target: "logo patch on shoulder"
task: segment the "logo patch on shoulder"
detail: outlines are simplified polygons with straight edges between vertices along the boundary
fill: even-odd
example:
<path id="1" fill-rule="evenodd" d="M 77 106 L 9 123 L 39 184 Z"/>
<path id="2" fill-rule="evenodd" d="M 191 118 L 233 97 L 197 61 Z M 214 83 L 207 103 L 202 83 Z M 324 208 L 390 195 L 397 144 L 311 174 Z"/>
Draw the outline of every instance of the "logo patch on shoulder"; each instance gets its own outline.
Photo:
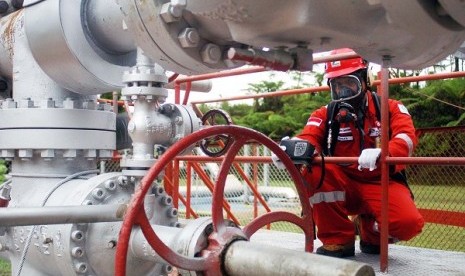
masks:
<path id="1" fill-rule="evenodd" d="M 315 126 L 319 127 L 321 124 L 323 120 L 321 118 L 315 117 L 310 117 L 308 120 L 306 125 L 309 126 Z"/>
<path id="2" fill-rule="evenodd" d="M 401 113 L 405 114 L 410 115 L 406 107 L 402 104 L 398 104 L 398 107 Z"/>

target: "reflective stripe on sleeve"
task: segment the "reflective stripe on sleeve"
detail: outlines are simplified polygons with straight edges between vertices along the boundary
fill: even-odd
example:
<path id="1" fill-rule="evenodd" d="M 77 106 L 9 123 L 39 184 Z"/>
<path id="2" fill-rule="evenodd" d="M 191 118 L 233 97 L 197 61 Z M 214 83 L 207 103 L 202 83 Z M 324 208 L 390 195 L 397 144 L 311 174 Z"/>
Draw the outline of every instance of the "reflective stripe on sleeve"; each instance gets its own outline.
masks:
<path id="1" fill-rule="evenodd" d="M 410 157 L 412 155 L 413 151 L 413 142 L 411 138 L 406 134 L 404 133 L 399 133 L 401 134 L 397 134 L 394 138 L 398 138 L 404 140 L 406 143 L 408 147 L 408 156 Z"/>
<path id="2" fill-rule="evenodd" d="M 316 193 L 311 197 L 310 198 L 310 202 L 311 206 L 318 203 L 325 202 L 329 203 L 339 201 L 345 201 L 345 191 L 335 191 L 333 192 L 322 192 Z"/>

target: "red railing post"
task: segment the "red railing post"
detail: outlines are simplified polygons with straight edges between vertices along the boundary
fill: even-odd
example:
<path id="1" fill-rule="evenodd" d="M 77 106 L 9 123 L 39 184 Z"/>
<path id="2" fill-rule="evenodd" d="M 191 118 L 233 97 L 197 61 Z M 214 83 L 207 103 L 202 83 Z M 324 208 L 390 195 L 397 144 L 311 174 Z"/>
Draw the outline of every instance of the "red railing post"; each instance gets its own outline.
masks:
<path id="1" fill-rule="evenodd" d="M 381 145 L 381 155 L 380 159 L 381 171 L 381 184 L 382 188 L 381 211 L 381 220 L 380 255 L 380 270 L 384 273 L 386 273 L 388 268 L 388 239 L 389 233 L 388 200 L 389 174 L 388 165 L 385 158 L 388 156 L 389 128 L 389 107 L 388 103 L 389 91 L 389 70 L 384 64 L 381 71 Z"/>
<path id="2" fill-rule="evenodd" d="M 192 178 L 192 166 L 190 162 L 186 162 L 186 205 L 186 219 L 189 219 L 190 217 L 190 212 L 187 210 L 191 209 L 191 196 Z"/>
<path id="3" fill-rule="evenodd" d="M 174 160 L 172 177 L 173 189 L 172 193 L 173 203 L 174 207 L 178 209 L 179 205 L 179 179 L 180 171 L 179 167 L 180 161 L 178 160 Z"/>

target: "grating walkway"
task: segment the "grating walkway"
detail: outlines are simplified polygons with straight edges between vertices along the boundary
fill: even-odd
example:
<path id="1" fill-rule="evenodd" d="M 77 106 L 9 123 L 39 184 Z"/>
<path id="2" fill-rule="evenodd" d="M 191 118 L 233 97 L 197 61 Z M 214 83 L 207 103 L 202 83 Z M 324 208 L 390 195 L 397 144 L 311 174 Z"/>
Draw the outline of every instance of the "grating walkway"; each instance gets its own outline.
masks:
<path id="1" fill-rule="evenodd" d="M 380 272 L 379 256 L 365 254 L 360 251 L 358 241 L 356 244 L 356 252 L 355 257 L 347 258 L 360 262 L 366 263 L 372 266 L 377 275 L 397 276 L 400 275 L 428 275 L 440 276 L 444 275 L 451 276 L 465 276 L 465 253 L 459 252 L 446 251 L 396 245 L 389 245 L 388 272 L 384 273 Z M 303 251 L 303 244 L 304 238 L 302 234 L 261 230 L 251 237 L 251 241 L 296 250 Z M 321 246 L 321 242 L 316 240 L 314 244 L 315 248 Z"/>

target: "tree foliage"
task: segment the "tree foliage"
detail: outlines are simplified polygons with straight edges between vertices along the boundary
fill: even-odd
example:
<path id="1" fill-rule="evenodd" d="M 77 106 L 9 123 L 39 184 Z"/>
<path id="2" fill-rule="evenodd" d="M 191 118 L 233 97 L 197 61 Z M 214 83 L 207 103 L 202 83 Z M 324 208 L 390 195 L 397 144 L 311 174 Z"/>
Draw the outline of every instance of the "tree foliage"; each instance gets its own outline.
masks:
<path id="1" fill-rule="evenodd" d="M 7 172 L 7 168 L 5 164 L 5 161 L 4 160 L 0 160 L 0 184 L 4 182 L 5 180 L 5 175 Z"/>
<path id="2" fill-rule="evenodd" d="M 423 88 L 420 88 L 416 85 L 409 86 L 407 85 L 396 85 L 390 87 L 390 97 L 401 100 L 408 109 L 412 117 L 417 128 L 431 127 L 452 126 L 465 125 L 465 78 L 458 78 L 456 79 L 440 80 L 427 82 Z"/>

